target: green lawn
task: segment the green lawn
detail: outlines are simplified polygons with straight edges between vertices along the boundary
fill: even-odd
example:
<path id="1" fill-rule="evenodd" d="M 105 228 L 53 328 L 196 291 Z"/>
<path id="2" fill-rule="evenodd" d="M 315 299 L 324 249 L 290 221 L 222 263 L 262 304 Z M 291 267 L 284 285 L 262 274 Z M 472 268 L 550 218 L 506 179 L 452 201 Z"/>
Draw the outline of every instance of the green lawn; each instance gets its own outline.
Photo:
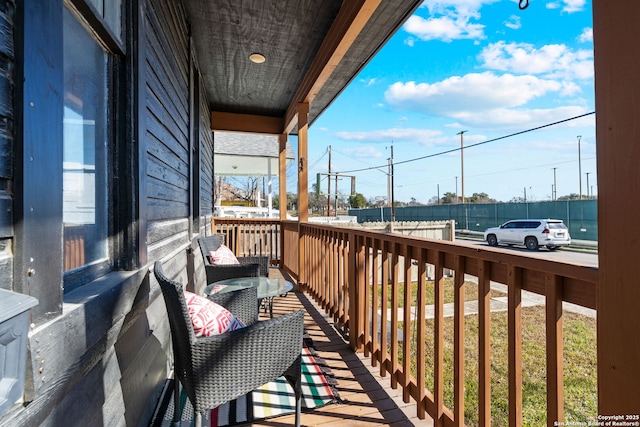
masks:
<path id="1" fill-rule="evenodd" d="M 566 421 L 579 422 L 594 421 L 597 413 L 596 319 L 572 313 L 564 312 L 564 347 L 565 413 Z M 522 308 L 523 339 L 523 426 L 546 425 L 546 391 L 545 308 L 541 306 Z M 507 312 L 498 312 L 491 315 L 491 408 L 492 426 L 508 426 L 508 399 Z M 477 352 L 478 316 L 470 315 L 465 318 L 465 423 L 470 426 L 476 426 L 478 417 L 478 357 Z M 453 411 L 453 319 L 447 318 L 444 323 L 445 346 L 444 351 L 444 393 L 445 405 Z M 434 324 L 432 320 L 427 320 L 426 384 L 428 390 L 433 390 L 433 367 L 434 361 L 433 344 Z M 415 333 L 412 333 L 412 354 L 415 350 Z M 416 375 L 415 365 L 412 365 L 412 376 Z M 416 356 L 414 352 L 411 359 L 415 364 Z"/>
<path id="2" fill-rule="evenodd" d="M 597 415 L 596 319 L 564 311 L 563 319 L 564 345 L 564 373 L 565 421 L 576 422 L 594 421 Z M 546 425 L 546 352 L 545 307 L 538 306 L 522 308 L 523 360 L 523 426 Z M 507 312 L 496 312 L 491 314 L 491 414 L 493 426 L 508 426 L 508 405 Z M 467 315 L 465 319 L 465 423 L 470 426 L 476 426 L 478 417 L 478 353 L 478 315 Z M 444 391 L 445 405 L 453 411 L 453 318 L 446 318 L 444 324 L 445 347 L 444 352 Z M 433 347 L 434 321 L 426 320 L 427 333 L 426 378 L 427 390 L 433 390 Z M 444 278 L 444 303 L 453 303 L 454 283 L 452 278 Z M 478 294 L 477 285 L 472 282 L 465 282 L 465 301 L 477 300 Z M 428 281 L 426 288 L 427 304 L 434 304 L 434 290 L 433 281 Z M 404 306 L 404 285 L 398 285 L 399 308 Z M 412 306 L 415 305 L 417 287 L 415 282 L 412 286 Z M 415 352 L 415 325 L 412 321 L 412 352 Z M 492 290 L 491 297 L 506 296 L 503 292 Z M 403 351 L 400 343 L 398 363 L 402 363 Z M 415 364 L 412 368 L 412 376 L 416 376 Z M 416 362 L 416 355 L 412 354 L 412 364 Z M 391 286 L 387 296 L 391 301 Z M 378 296 L 382 291 L 378 286 Z M 404 328 L 401 321 L 399 329 Z"/>

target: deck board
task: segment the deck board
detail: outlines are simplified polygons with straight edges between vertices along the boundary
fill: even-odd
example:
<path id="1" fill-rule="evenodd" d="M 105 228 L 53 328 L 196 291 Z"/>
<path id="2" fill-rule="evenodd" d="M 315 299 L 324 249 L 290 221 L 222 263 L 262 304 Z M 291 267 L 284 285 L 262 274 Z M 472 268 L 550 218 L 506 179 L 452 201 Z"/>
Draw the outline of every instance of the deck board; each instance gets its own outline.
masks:
<path id="1" fill-rule="evenodd" d="M 347 343 L 333 326 L 333 320 L 306 293 L 295 291 L 284 297 L 276 298 L 274 304 L 274 317 L 299 309 L 306 310 L 305 327 L 313 341 L 318 355 L 323 358 L 333 372 L 337 381 L 337 388 L 341 401 L 302 414 L 301 422 L 302 426 L 362 426 L 379 425 L 399 427 L 404 426 L 432 426 L 434 422 L 427 416 L 426 420 L 417 419 L 415 402 L 403 403 L 401 389 L 392 390 L 389 378 L 380 377 L 378 368 L 373 368 L 362 353 L 357 354 L 350 350 Z M 293 425 L 294 419 L 292 414 L 251 424 L 255 426 L 276 426 Z M 273 278 L 281 275 L 280 271 L 272 268 L 270 274 Z M 266 318 L 265 314 L 261 312 L 261 316 Z"/>

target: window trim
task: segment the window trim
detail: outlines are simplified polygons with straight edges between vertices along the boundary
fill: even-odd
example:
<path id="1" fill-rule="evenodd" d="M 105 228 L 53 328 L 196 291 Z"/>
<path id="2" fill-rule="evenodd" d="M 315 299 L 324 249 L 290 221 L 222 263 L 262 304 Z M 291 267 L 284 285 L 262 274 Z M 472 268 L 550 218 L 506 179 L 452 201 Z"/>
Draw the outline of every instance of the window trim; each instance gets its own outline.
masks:
<path id="1" fill-rule="evenodd" d="M 113 32 L 108 24 L 90 3 L 84 0 L 63 0 L 69 5 L 71 10 L 75 9 L 76 12 L 95 33 L 96 39 L 103 43 L 106 49 L 114 55 L 124 55 L 126 51 L 124 45 Z M 126 17 L 128 13 L 125 3 L 130 1 L 124 0 L 122 6 L 122 20 L 121 24 L 123 35 L 125 39 Z"/>
<path id="2" fill-rule="evenodd" d="M 106 149 L 106 168 L 104 172 L 107 178 L 106 199 L 107 204 L 105 212 L 96 213 L 96 218 L 107 217 L 107 249 L 106 258 L 91 260 L 86 264 L 65 272 L 63 267 L 62 279 L 64 295 L 80 287 L 90 283 L 114 269 L 116 253 L 112 239 L 114 227 L 114 218 L 117 214 L 113 201 L 115 196 L 113 190 L 114 184 L 114 163 L 116 159 L 114 151 L 117 151 L 117 130 L 118 122 L 114 119 L 118 116 L 117 111 L 121 108 L 116 95 L 117 82 L 120 71 L 116 64 L 117 55 L 110 51 L 105 44 L 99 37 L 99 31 L 94 27 L 90 27 L 87 31 L 89 36 L 104 50 L 106 58 L 106 66 L 107 78 L 105 83 L 108 92 L 105 119 L 107 127 L 105 131 Z M 82 26 L 86 27 L 90 21 L 95 21 L 95 14 L 92 8 L 88 9 L 88 16 L 80 16 L 81 11 L 75 10 L 73 2 L 65 2 L 65 7 Z M 60 23 L 64 35 L 64 19 Z M 62 252 L 63 260 L 66 254 L 63 246 Z M 64 138 L 60 141 L 64 147 Z M 64 64 L 64 55 L 62 60 Z"/>

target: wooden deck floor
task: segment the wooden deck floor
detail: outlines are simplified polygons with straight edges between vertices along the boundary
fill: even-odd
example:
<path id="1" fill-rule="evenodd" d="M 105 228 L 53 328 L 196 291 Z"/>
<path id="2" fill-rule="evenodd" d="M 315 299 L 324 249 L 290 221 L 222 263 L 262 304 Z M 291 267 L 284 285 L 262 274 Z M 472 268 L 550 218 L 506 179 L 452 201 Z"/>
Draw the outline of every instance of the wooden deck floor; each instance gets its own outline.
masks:
<path id="1" fill-rule="evenodd" d="M 274 317 L 295 310 L 304 309 L 307 313 L 305 317 L 305 328 L 313 340 L 318 355 L 324 359 L 334 373 L 341 402 L 330 404 L 302 414 L 301 424 L 305 426 L 433 426 L 432 419 L 420 420 L 416 417 L 415 402 L 403 403 L 401 391 L 391 389 L 389 379 L 380 377 L 378 368 L 371 367 L 370 362 L 361 354 L 354 353 L 333 326 L 332 319 L 326 316 L 323 310 L 303 292 L 291 292 L 285 297 L 276 298 L 274 304 Z M 288 415 L 251 424 L 257 426 L 291 426 L 295 417 Z M 278 270 L 273 269 L 271 276 L 281 275 Z"/>

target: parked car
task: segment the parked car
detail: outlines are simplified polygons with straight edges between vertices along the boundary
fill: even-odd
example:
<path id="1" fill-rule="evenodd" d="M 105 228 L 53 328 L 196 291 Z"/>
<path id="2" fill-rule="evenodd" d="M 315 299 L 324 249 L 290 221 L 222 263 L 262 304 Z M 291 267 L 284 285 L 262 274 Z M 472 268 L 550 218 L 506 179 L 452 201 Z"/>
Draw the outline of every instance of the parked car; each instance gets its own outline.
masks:
<path id="1" fill-rule="evenodd" d="M 484 239 L 490 246 L 497 246 L 498 244 L 517 245 L 524 245 L 530 250 L 537 250 L 541 246 L 545 246 L 551 250 L 555 250 L 562 246 L 571 245 L 571 238 L 567 227 L 562 220 L 554 219 L 520 219 L 509 221 L 498 227 L 487 228 L 484 233 Z"/>

